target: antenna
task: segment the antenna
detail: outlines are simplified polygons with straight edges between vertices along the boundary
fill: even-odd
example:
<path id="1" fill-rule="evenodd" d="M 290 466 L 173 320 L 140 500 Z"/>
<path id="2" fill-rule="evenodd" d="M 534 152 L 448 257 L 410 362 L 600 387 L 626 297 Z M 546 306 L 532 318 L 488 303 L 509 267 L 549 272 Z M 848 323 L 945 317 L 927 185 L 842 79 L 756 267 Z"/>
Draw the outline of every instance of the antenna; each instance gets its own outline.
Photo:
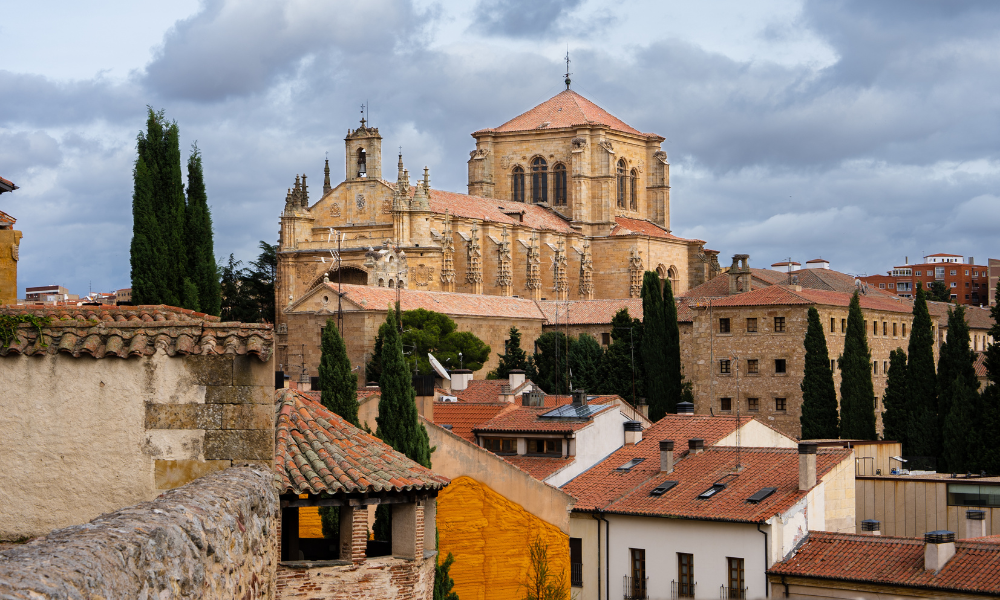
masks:
<path id="1" fill-rule="evenodd" d="M 569 90 L 571 81 L 570 76 L 572 74 L 569 70 L 571 61 L 569 57 L 568 44 L 567 45 L 567 49 L 565 59 L 566 64 L 566 68 L 565 79 L 566 89 Z"/>

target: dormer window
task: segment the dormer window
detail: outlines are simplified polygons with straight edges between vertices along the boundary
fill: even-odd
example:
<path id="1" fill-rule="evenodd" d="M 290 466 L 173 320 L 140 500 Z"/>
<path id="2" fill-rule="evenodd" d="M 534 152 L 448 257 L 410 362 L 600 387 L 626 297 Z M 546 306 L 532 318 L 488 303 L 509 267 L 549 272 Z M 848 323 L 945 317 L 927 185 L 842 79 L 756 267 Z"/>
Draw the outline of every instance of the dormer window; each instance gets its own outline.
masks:
<path id="1" fill-rule="evenodd" d="M 357 152 L 357 177 L 362 178 L 366 177 L 366 152 L 364 148 L 359 148 Z"/>

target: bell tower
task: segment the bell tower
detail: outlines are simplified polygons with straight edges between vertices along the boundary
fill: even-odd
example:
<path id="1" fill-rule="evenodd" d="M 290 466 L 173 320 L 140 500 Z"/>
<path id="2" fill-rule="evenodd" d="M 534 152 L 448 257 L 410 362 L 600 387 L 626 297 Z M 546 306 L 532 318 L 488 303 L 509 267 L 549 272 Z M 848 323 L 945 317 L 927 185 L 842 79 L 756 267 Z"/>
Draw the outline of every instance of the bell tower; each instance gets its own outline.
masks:
<path id="1" fill-rule="evenodd" d="M 345 139 L 346 157 L 346 182 L 370 180 L 376 181 L 381 179 L 381 143 L 382 139 L 377 128 L 367 126 L 366 119 L 362 117 L 359 127 L 353 131 L 349 130 Z"/>

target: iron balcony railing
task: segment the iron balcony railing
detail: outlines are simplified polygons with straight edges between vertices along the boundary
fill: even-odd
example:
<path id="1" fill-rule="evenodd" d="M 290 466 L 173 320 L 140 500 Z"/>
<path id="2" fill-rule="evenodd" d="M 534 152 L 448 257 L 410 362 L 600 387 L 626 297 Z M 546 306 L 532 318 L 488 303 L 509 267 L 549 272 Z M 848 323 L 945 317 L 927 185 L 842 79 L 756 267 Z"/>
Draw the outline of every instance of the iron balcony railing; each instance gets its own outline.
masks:
<path id="1" fill-rule="evenodd" d="M 623 600 L 648 600 L 647 590 L 648 577 L 643 578 L 624 576 L 624 583 Z"/>
<path id="2" fill-rule="evenodd" d="M 571 563 L 571 587 L 583 587 L 583 563 Z"/>
<path id="3" fill-rule="evenodd" d="M 720 600 L 742 600 L 747 598 L 748 588 L 732 588 L 723 584 L 720 588 Z"/>
<path id="4" fill-rule="evenodd" d="M 671 598 L 675 599 L 680 598 L 694 598 L 696 594 L 696 582 L 690 583 L 680 583 L 675 580 L 671 580 Z"/>

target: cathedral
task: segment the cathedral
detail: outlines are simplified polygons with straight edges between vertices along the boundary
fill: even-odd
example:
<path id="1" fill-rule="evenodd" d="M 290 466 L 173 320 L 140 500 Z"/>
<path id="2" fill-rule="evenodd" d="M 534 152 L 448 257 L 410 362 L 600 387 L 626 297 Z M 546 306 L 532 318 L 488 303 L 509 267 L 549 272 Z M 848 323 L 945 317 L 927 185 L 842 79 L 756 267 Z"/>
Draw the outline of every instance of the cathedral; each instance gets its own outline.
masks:
<path id="1" fill-rule="evenodd" d="M 501 125 L 472 132 L 476 148 L 469 153 L 467 194 L 433 189 L 427 168 L 411 175 L 399 154 L 394 181 L 386 177 L 380 132 L 364 120 L 345 137 L 345 181 L 332 185 L 328 159 L 319 200 L 311 201 L 305 174 L 297 177 L 287 196 L 281 219 L 276 290 L 279 334 L 285 312 L 324 280 L 389 288 L 490 295 L 554 301 L 633 298 L 640 295 L 643 272 L 649 269 L 670 280 L 676 296 L 720 273 L 717 252 L 705 249 L 703 241 L 677 237 L 670 232 L 670 166 L 661 135 L 640 132 L 571 89 L 566 90 Z"/>

